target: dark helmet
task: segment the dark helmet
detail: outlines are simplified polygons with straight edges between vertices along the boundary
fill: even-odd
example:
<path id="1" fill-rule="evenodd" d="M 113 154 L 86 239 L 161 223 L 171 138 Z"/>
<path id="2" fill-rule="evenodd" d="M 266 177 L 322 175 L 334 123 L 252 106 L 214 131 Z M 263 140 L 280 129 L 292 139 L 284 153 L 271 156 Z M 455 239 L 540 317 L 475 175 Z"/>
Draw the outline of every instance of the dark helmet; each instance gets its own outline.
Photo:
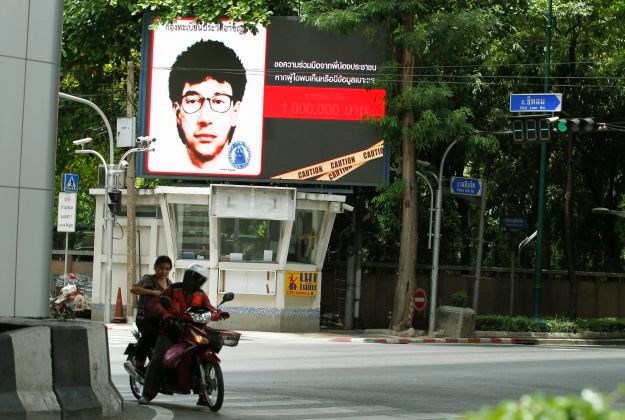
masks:
<path id="1" fill-rule="evenodd" d="M 186 292 L 194 292 L 199 291 L 203 284 L 207 281 L 208 277 L 208 269 L 205 267 L 198 264 L 193 264 L 189 266 L 185 272 L 183 279 L 183 287 Z"/>

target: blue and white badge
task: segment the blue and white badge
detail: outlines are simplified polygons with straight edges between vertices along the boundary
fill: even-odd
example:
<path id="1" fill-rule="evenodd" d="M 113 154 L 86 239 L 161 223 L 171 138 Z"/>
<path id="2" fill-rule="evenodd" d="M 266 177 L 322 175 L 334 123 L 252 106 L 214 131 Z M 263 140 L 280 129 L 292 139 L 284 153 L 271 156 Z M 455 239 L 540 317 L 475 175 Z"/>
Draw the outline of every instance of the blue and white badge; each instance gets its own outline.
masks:
<path id="1" fill-rule="evenodd" d="M 230 163 L 234 168 L 238 169 L 242 169 L 248 166 L 251 158 L 251 152 L 249 148 L 245 142 L 241 141 L 236 141 L 230 145 L 228 152 L 228 158 Z"/>

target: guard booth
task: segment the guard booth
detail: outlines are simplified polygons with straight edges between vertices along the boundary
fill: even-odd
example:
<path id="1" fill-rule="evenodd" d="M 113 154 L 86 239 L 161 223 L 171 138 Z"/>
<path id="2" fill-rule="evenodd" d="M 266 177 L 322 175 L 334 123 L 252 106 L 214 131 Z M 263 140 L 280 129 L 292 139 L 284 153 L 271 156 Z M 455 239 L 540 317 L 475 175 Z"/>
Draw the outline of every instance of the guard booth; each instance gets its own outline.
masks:
<path id="1" fill-rule="evenodd" d="M 152 265 L 158 255 L 169 255 L 174 265 L 170 278 L 174 281 L 182 281 L 184 270 L 195 262 L 210 269 L 210 278 L 204 288 L 213 303 L 218 304 L 225 292 L 235 292 L 235 300 L 225 307 L 233 316 L 222 325 L 232 328 L 267 331 L 318 331 L 322 281 L 321 272 L 336 215 L 352 208 L 345 204 L 345 196 L 337 195 L 299 192 L 294 188 L 215 184 L 208 187 L 158 187 L 153 190 L 138 190 L 136 197 L 137 252 L 138 276 L 153 272 Z M 118 287 L 125 298 L 127 289 L 126 190 L 122 191 L 122 213 L 117 216 L 114 230 L 111 302 L 104 302 L 107 252 L 105 226 L 106 204 L 104 189 L 90 189 L 96 200 L 92 319 L 102 320 L 104 304 L 110 304 L 112 314 Z"/>

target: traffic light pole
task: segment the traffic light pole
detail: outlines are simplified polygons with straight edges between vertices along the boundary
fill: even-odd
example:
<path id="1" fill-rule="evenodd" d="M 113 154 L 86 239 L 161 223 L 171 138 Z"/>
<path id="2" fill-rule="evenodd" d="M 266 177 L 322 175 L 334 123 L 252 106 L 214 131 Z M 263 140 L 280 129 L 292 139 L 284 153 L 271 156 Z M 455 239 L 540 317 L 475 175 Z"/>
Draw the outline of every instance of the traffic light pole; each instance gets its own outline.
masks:
<path id="1" fill-rule="evenodd" d="M 535 282 L 534 291 L 533 314 L 533 318 L 540 318 L 542 291 L 542 272 L 543 262 L 542 255 L 545 205 L 545 177 L 547 157 L 547 143 L 542 141 L 541 146 L 539 181 L 538 190 L 539 188 L 537 225 L 536 248 Z M 548 0 L 548 5 L 547 16 L 544 16 L 546 21 L 545 59 L 544 72 L 544 92 L 548 94 L 550 81 L 551 42 L 552 30 L 552 0 Z"/>

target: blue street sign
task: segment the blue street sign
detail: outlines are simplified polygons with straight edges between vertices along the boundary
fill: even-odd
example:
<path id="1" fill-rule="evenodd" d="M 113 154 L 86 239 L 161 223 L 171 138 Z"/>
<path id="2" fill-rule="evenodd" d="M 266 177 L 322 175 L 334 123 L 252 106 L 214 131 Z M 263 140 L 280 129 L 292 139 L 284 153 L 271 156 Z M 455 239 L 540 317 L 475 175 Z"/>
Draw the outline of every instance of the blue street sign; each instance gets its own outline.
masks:
<path id="1" fill-rule="evenodd" d="M 545 93 L 541 94 L 511 94 L 510 99 L 510 112 L 534 112 L 538 111 L 547 112 L 557 112 L 561 111 L 562 105 L 562 94 L 558 93 Z"/>
<path id="2" fill-rule="evenodd" d="M 452 177 L 450 185 L 451 192 L 452 194 L 474 196 L 481 196 L 482 192 L 482 180 L 478 179 L 467 178 L 461 177 Z"/>
<path id="3" fill-rule="evenodd" d="M 79 177 L 77 174 L 65 173 L 64 175 L 63 173 L 63 178 L 62 191 L 69 193 L 78 193 Z"/>
<path id="4" fill-rule="evenodd" d="M 523 230 L 527 230 L 529 226 L 528 227 L 528 222 L 526 216 L 515 216 L 508 215 L 504 216 L 501 216 L 500 221 L 502 228 L 513 231 Z"/>

